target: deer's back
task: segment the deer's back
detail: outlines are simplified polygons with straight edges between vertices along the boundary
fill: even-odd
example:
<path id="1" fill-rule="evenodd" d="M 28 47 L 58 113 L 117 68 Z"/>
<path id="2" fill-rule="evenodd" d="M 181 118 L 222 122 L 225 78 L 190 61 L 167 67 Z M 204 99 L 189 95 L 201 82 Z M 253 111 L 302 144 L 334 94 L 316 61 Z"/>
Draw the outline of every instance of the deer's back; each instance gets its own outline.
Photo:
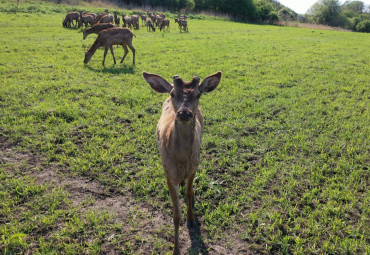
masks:
<path id="1" fill-rule="evenodd" d="M 129 29 L 125 28 L 121 28 L 115 27 L 116 28 L 112 28 L 104 30 L 99 34 L 97 40 L 99 40 L 102 46 L 107 46 L 119 44 L 128 43 L 131 41 L 134 34 Z"/>

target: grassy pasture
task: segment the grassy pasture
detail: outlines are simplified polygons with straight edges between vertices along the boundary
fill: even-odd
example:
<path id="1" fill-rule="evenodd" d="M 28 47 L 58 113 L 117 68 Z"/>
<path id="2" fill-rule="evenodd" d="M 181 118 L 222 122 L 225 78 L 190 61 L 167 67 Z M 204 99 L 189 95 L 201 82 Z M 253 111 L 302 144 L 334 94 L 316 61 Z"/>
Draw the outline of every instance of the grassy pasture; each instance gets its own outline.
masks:
<path id="1" fill-rule="evenodd" d="M 73 8 L 43 3 L 25 3 L 21 13 L 8 12 L 13 6 L 2 1 L 0 17 L 0 163 L 0 252 L 7 254 L 20 254 L 30 251 L 34 254 L 103 254 L 114 251 L 120 254 L 166 254 L 172 250 L 172 236 L 171 205 L 155 141 L 156 126 L 166 95 L 156 94 L 142 78 L 141 71 L 156 73 L 169 80 L 176 74 L 187 80 L 196 75 L 202 78 L 221 70 L 223 78 L 219 87 L 211 94 L 202 96 L 201 104 L 205 119 L 200 166 L 194 186 L 196 195 L 196 213 L 199 223 L 197 242 L 184 252 L 192 254 L 241 254 L 245 253 L 280 254 L 370 254 L 369 235 L 369 127 L 370 35 L 366 34 L 237 23 L 209 18 L 189 20 L 189 33 L 180 33 L 171 18 L 171 32 L 147 32 L 145 27 L 135 31 L 134 46 L 137 51 L 136 66 L 132 65 L 131 51 L 123 64 L 113 65 L 112 57 L 108 52 L 105 69 L 102 65 L 103 49 L 97 51 L 88 65 L 83 64 L 84 52 L 93 44 L 96 34 L 82 40 L 82 30 L 62 28 L 62 21 L 66 12 Z M 105 199 L 125 197 L 130 201 L 122 217 L 113 205 L 97 206 L 99 197 L 92 193 L 80 202 L 73 194 L 73 180 L 88 180 L 99 186 Z M 123 48 L 115 48 L 116 57 L 123 57 Z M 147 234 L 142 229 L 151 224 L 154 231 Z M 45 172 L 55 177 L 40 181 Z M 158 224 L 158 214 L 169 221 Z M 182 242 L 192 239 L 186 234 L 181 237 Z M 186 224 L 182 224 L 181 231 L 187 233 Z M 89 190 L 87 181 L 82 188 Z"/>

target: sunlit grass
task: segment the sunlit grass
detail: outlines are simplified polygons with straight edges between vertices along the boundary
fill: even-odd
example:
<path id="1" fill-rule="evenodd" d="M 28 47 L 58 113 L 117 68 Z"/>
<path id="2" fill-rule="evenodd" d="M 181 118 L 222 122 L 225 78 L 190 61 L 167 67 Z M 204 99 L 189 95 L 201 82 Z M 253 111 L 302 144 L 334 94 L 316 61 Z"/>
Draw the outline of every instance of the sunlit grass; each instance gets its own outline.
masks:
<path id="1" fill-rule="evenodd" d="M 96 36 L 92 35 L 83 41 L 80 29 L 64 29 L 61 23 L 66 11 L 63 6 L 40 4 L 41 13 L 1 13 L 0 18 L 0 100 L 0 134 L 20 148 L 44 156 L 47 164 L 57 164 L 65 175 L 87 177 L 119 192 L 129 190 L 136 201 L 148 203 L 171 216 L 171 206 L 155 141 L 156 127 L 162 103 L 166 97 L 152 91 L 141 75 L 142 71 L 156 73 L 168 79 L 177 74 L 187 80 L 196 75 L 203 78 L 220 70 L 224 72 L 221 84 L 212 94 L 202 97 L 201 104 L 205 119 L 201 157 L 202 161 L 195 181 L 196 213 L 207 232 L 203 237 L 207 243 L 219 242 L 226 243 L 229 237 L 235 237 L 251 250 L 261 253 L 355 253 L 369 253 L 369 146 L 369 114 L 368 110 L 370 70 L 370 36 L 366 34 L 247 24 L 211 19 L 189 19 L 189 33 L 180 33 L 172 19 L 170 32 L 148 33 L 144 27 L 135 31 L 134 46 L 137 51 L 136 66 L 132 65 L 131 51 L 123 64 L 113 65 L 113 58 L 108 54 L 105 68 L 101 65 L 103 50 L 98 50 L 88 65 L 83 64 L 84 53 L 92 44 Z M 102 211 L 99 215 L 83 214 L 72 206 L 65 191 L 35 184 L 31 178 L 9 170 L 9 166 L 1 165 L 2 224 L 0 249 L 7 252 L 21 252 L 35 246 L 40 253 L 51 253 L 56 246 L 59 252 L 98 253 L 102 248 L 102 239 L 114 233 L 123 240 L 112 238 L 115 249 L 132 253 L 142 241 L 140 237 L 124 239 L 127 233 L 119 233 L 113 219 Z M 150 239 L 154 251 L 169 251 L 171 244 L 164 236 Z M 96 237 L 88 246 L 72 240 L 87 240 L 89 235 Z M 44 235 L 43 229 L 58 227 L 54 235 Z M 117 57 L 123 57 L 123 48 L 114 48 Z M 7 3 L 2 3 L 3 9 L 9 9 Z M 172 233 L 171 224 L 165 228 Z"/>

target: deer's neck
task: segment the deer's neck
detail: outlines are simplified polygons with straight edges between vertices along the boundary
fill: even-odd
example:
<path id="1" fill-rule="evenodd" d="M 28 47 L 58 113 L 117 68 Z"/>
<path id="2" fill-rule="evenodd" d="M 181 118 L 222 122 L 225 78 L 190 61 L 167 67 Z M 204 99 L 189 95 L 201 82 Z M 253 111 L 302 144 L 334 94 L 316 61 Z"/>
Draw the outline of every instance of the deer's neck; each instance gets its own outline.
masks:
<path id="1" fill-rule="evenodd" d="M 100 42 L 98 39 L 99 38 L 97 38 L 94 43 L 90 48 L 88 51 L 89 53 L 93 55 L 98 48 L 101 47 L 101 43 Z"/>
<path id="2" fill-rule="evenodd" d="M 179 121 L 175 120 L 174 132 L 173 136 L 176 153 L 177 151 L 176 156 L 177 160 L 182 161 L 187 161 L 190 159 L 194 149 L 195 137 L 196 139 L 195 133 L 194 135 L 195 129 L 195 116 L 193 120 L 191 123 L 185 124 L 184 124 Z"/>

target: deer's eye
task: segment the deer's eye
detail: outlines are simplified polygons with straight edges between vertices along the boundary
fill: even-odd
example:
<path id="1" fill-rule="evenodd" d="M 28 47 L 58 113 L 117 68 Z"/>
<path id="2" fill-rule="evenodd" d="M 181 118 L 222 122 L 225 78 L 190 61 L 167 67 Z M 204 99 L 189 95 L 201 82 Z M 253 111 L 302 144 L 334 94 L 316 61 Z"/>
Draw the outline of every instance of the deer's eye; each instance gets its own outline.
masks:
<path id="1" fill-rule="evenodd" d="M 196 97 L 198 100 L 201 96 L 201 93 L 200 93 L 196 95 Z"/>

